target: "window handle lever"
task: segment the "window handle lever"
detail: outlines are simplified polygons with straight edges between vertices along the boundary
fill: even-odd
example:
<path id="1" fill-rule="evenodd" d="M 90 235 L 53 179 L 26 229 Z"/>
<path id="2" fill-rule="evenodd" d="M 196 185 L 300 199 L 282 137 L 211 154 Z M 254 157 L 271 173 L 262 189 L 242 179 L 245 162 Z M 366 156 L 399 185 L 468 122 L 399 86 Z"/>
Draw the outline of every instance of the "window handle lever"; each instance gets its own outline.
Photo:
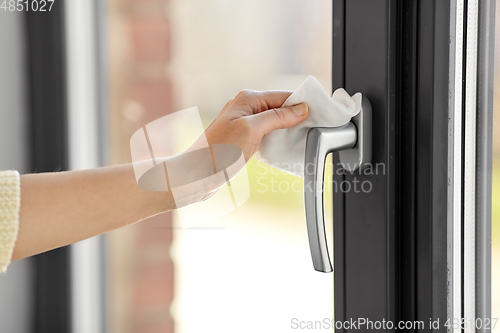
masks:
<path id="1" fill-rule="evenodd" d="M 351 172 L 368 167 L 371 161 L 371 106 L 367 98 L 363 97 L 361 112 L 344 126 L 335 128 L 311 128 L 307 135 L 304 170 L 304 187 L 306 219 L 309 243 L 314 269 L 321 272 L 332 272 L 333 268 L 329 257 L 325 229 L 323 203 L 323 184 L 326 156 L 332 152 L 339 151 L 340 163 L 346 171 Z"/>

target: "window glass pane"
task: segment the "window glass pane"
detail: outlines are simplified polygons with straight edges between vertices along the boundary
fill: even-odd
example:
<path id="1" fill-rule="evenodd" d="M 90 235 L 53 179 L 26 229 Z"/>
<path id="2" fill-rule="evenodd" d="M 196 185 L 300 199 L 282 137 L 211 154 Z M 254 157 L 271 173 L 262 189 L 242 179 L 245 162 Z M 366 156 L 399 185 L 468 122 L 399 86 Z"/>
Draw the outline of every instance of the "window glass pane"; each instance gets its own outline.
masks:
<path id="1" fill-rule="evenodd" d="M 321 274 L 313 270 L 307 239 L 303 201 L 302 179 L 265 167 L 252 158 L 247 167 L 251 193 L 249 200 L 240 208 L 196 230 L 181 230 L 175 214 L 164 214 L 110 234 L 110 326 L 112 332 L 267 332 L 295 331 L 293 322 L 333 318 L 333 274 Z M 296 89 L 308 75 L 314 75 L 329 92 L 331 88 L 331 1 L 267 0 L 245 1 L 147 0 L 109 0 L 110 91 L 112 142 L 112 163 L 130 162 L 129 141 L 132 134 L 142 126 L 166 114 L 194 106 L 198 107 L 203 122 L 206 127 L 229 99 L 243 89 Z"/>

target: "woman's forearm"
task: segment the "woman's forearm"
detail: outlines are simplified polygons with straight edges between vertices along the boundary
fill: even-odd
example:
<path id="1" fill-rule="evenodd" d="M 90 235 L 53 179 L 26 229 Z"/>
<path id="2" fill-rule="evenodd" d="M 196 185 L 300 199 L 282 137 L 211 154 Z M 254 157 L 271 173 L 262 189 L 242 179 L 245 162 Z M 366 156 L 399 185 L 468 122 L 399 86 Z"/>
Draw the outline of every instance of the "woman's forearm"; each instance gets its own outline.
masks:
<path id="1" fill-rule="evenodd" d="M 123 165 L 89 170 L 36 174 L 21 175 L 21 202 L 19 232 L 12 258 L 14 260 L 22 258 L 63 246 L 101 234 L 136 222 L 167 210 L 173 207 L 171 192 L 155 192 L 142 190 L 136 182 L 132 165 Z"/>

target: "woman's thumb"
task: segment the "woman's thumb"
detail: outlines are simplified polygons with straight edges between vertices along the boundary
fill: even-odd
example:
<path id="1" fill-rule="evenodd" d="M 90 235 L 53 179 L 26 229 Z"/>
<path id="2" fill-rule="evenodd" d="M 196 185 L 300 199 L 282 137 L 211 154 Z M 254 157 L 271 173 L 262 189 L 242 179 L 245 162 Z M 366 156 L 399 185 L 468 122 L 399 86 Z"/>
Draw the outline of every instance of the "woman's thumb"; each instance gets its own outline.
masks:
<path id="1" fill-rule="evenodd" d="M 261 130 L 264 135 L 274 130 L 288 128 L 296 125 L 303 121 L 308 116 L 308 107 L 304 102 L 296 105 L 267 110 L 251 116 L 253 125 Z"/>

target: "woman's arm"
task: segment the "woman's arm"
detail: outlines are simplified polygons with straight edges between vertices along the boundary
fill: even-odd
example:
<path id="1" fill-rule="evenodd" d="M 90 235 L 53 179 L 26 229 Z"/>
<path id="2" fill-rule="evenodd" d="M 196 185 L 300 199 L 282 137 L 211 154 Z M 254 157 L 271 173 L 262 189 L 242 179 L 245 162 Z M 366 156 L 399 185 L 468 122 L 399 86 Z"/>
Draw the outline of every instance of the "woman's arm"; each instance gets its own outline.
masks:
<path id="1" fill-rule="evenodd" d="M 133 166 L 130 164 L 89 170 L 25 175 L 21 176 L 21 202 L 19 231 L 12 258 L 14 260 L 26 257 L 92 237 L 136 222 L 175 207 L 171 192 L 158 192 L 142 190 L 137 184 L 134 173 Z M 291 93 L 284 91 L 261 92 L 251 91 L 243 91 L 230 100 L 205 132 L 209 144 L 232 144 L 241 147 L 247 162 L 258 149 L 263 136 L 275 129 L 291 127 L 299 123 L 307 117 L 308 109 L 304 103 L 291 107 L 279 108 Z"/>
<path id="2" fill-rule="evenodd" d="M 82 240 L 109 231 L 128 225 L 167 210 L 173 203 L 171 192 L 155 192 L 143 190 L 137 186 L 132 165 L 125 165 L 78 171 L 21 175 L 21 202 L 19 232 L 12 259 L 19 259 Z"/>

